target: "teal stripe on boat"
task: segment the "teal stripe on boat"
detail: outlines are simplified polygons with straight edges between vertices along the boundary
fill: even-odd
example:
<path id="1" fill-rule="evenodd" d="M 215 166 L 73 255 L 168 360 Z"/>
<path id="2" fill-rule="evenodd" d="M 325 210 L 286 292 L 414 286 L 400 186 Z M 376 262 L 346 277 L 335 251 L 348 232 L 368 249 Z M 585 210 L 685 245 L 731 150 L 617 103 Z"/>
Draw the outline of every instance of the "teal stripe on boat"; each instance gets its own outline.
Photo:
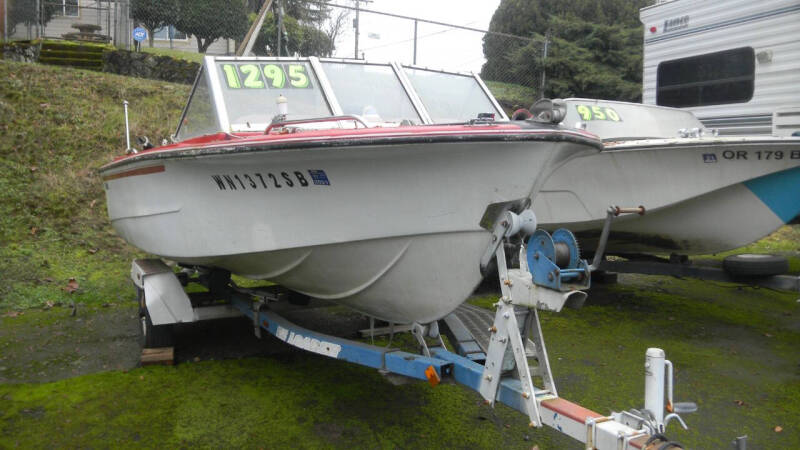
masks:
<path id="1" fill-rule="evenodd" d="M 742 183 L 749 189 L 781 219 L 785 223 L 789 222 L 800 213 L 800 167 L 795 168 L 775 173 L 750 180 Z"/>

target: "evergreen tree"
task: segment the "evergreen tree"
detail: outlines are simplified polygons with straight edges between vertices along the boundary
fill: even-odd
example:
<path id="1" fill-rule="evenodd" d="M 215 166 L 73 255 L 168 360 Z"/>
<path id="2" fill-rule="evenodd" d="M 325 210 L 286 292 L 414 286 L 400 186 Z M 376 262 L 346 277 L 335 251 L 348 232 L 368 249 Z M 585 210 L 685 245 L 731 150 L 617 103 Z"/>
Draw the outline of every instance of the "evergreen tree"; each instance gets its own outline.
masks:
<path id="1" fill-rule="evenodd" d="M 148 30 L 149 46 L 153 48 L 154 32 L 159 29 L 167 26 L 174 25 L 176 18 L 176 4 L 175 0 L 132 0 L 130 5 L 131 17 L 136 21 L 142 24 Z"/>
<path id="2" fill-rule="evenodd" d="M 236 39 L 241 40 L 247 31 L 247 17 L 242 0 L 177 0 L 177 19 L 174 24 L 177 29 L 194 36 L 197 42 L 198 52 L 205 53 L 211 44 L 219 38 Z"/>
<path id="3" fill-rule="evenodd" d="M 320 30 L 322 24 L 329 16 L 331 10 L 317 1 L 309 0 L 275 0 L 272 9 L 267 16 L 253 48 L 253 52 L 258 55 L 278 55 L 278 41 L 277 30 L 278 22 L 276 13 L 282 2 L 284 7 L 283 26 L 283 31 L 281 39 L 281 56 L 298 54 L 305 56 L 330 56 L 334 49 L 334 43 L 325 32 Z M 251 15 L 251 21 L 256 20 L 255 15 Z"/>
<path id="4" fill-rule="evenodd" d="M 553 0 L 502 0 L 490 23 L 490 30 L 533 38 L 529 42 L 488 34 L 484 38 L 484 51 L 487 61 L 482 70 L 482 76 L 487 79 L 527 85 L 536 88 L 540 86 L 542 70 L 546 73 L 546 88 L 541 97 L 564 97 L 575 96 L 637 101 L 641 98 L 642 27 L 638 18 L 638 10 L 650 0 L 573 0 L 568 2 Z M 543 62 L 544 35 L 550 30 L 547 60 Z"/>

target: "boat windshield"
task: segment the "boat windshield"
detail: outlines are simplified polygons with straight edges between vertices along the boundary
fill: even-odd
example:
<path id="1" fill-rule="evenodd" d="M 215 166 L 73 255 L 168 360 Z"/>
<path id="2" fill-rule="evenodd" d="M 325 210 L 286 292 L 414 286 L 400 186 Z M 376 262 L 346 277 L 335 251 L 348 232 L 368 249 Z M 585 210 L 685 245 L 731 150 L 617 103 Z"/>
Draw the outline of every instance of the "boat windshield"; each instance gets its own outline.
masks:
<path id="1" fill-rule="evenodd" d="M 368 63 L 364 61 L 308 58 L 240 57 L 206 56 L 175 135 L 177 141 L 220 132 L 264 132 L 275 118 L 308 122 L 294 127 L 312 129 L 355 126 L 354 121 L 338 120 L 316 122 L 312 120 L 347 115 L 358 116 L 366 126 L 391 126 L 464 122 L 477 118 L 480 113 L 494 113 L 498 120 L 509 120 L 477 76 L 409 67 L 386 63 Z"/>
<path id="2" fill-rule="evenodd" d="M 447 73 L 415 68 L 403 68 L 434 123 L 444 123 L 463 122 L 477 118 L 479 113 L 499 113 L 489 98 L 473 76 Z"/>
<path id="3" fill-rule="evenodd" d="M 421 122 L 420 117 L 392 67 L 388 65 L 354 63 L 322 62 L 323 69 L 330 82 L 343 113 L 362 116 L 370 122 L 386 122 L 399 123 L 406 120 L 416 124 Z"/>

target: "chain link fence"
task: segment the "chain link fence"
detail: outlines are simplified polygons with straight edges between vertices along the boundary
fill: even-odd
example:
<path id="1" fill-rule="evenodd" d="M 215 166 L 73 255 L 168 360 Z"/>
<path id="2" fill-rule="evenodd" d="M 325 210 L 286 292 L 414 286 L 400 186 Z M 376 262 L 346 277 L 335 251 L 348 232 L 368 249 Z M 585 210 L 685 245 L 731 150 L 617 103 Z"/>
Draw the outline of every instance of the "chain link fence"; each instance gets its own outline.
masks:
<path id="1" fill-rule="evenodd" d="M 352 22 L 353 28 L 338 40 L 332 56 L 346 58 L 355 57 L 369 61 L 396 61 L 402 64 L 456 72 L 473 72 L 479 74 L 502 105 L 508 110 L 527 108 L 537 99 L 546 83 L 546 76 L 543 65 L 550 39 L 546 32 L 534 37 L 517 36 L 504 33 L 491 32 L 466 25 L 445 23 L 428 20 L 424 18 L 382 13 L 360 7 L 357 21 Z M 354 20 L 356 13 L 354 6 L 327 3 L 335 18 L 341 10 L 349 13 Z M 356 26 L 358 26 L 358 43 L 355 42 Z"/>
<path id="2" fill-rule="evenodd" d="M 139 45 L 139 49 L 164 53 L 183 52 L 194 54 L 190 59 L 199 60 L 197 53 L 233 55 L 260 11 L 267 4 L 266 18 L 253 47 L 254 54 L 286 56 L 290 55 L 356 58 L 379 62 L 396 61 L 403 64 L 457 72 L 474 72 L 481 75 L 495 95 L 507 109 L 527 107 L 539 97 L 546 80 L 543 61 L 546 56 L 548 38 L 543 35 L 528 37 L 489 32 L 463 24 L 451 24 L 433 21 L 420 17 L 389 14 L 362 8 L 353 0 L 339 0 L 337 4 L 317 1 L 284 0 L 0 0 L 4 41 L 58 39 L 107 43 L 123 49 L 138 49 L 132 33 L 137 27 L 147 29 L 147 36 Z"/>
<path id="3" fill-rule="evenodd" d="M 129 26 L 128 1 L 92 0 L 0 0 L 0 8 L 2 35 L 3 41 L 25 41 L 39 39 L 64 39 L 103 43 L 112 43 L 123 47 L 126 43 L 114 38 L 123 36 L 123 31 Z"/>

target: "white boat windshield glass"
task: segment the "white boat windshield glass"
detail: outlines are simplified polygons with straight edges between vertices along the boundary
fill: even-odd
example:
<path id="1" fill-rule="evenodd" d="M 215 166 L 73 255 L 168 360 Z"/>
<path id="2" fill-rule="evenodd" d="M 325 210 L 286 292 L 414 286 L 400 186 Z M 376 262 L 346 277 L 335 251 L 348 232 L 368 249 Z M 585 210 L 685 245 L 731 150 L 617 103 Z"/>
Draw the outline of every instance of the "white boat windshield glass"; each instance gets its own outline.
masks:
<path id="1" fill-rule="evenodd" d="M 176 134 L 176 139 L 179 141 L 194 137 L 201 136 L 218 132 L 221 129 L 217 119 L 217 114 L 213 105 L 210 93 L 208 76 L 205 68 L 201 68 L 200 73 L 193 88 L 188 104 Z"/>
<path id="2" fill-rule="evenodd" d="M 472 76 L 438 72 L 429 70 L 404 67 L 404 70 L 434 123 L 444 123 L 463 122 L 477 118 L 479 113 L 491 113 L 498 114 L 498 112 L 476 79 Z"/>
<path id="3" fill-rule="evenodd" d="M 264 131 L 274 116 L 279 115 L 278 98 L 283 95 L 288 106 L 288 112 L 292 119 L 303 119 L 330 116 L 332 112 L 321 91 L 319 83 L 311 67 L 307 62 L 297 61 L 258 61 L 252 60 L 228 61 L 222 60 L 216 62 L 223 97 L 232 131 Z"/>
<path id="4" fill-rule="evenodd" d="M 391 66 L 370 64 L 322 62 L 323 69 L 331 85 L 344 114 L 358 115 L 371 122 L 390 122 L 399 123 L 406 120 L 416 123 L 421 123 L 420 115 L 416 111 L 409 97 Z"/>

